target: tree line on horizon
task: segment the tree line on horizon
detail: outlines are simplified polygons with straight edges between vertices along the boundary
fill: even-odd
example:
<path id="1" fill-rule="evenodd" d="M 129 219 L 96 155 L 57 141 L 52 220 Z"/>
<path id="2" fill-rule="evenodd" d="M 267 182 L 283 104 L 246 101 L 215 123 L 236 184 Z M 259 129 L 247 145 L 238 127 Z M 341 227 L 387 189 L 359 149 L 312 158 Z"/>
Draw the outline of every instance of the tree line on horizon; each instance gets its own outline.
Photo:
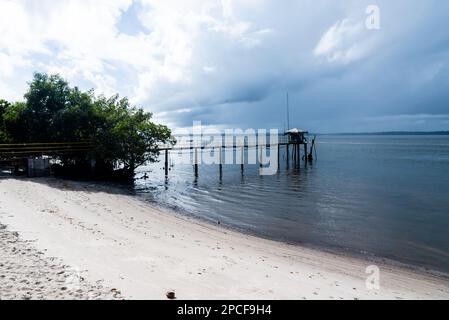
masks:
<path id="1" fill-rule="evenodd" d="M 108 176 L 118 172 L 127 177 L 133 177 L 136 168 L 148 162 L 156 162 L 158 154 L 157 143 L 171 143 L 171 131 L 167 126 L 154 123 L 152 119 L 152 114 L 130 104 L 128 98 L 120 98 L 118 94 L 111 97 L 96 96 L 93 90 L 83 91 L 76 87 L 72 87 L 59 75 L 50 75 L 43 73 L 35 73 L 27 91 L 24 96 L 24 101 L 14 102 L 0 100 L 0 144 L 11 143 L 56 143 L 91 142 L 92 149 L 84 154 L 65 156 L 58 156 L 62 169 L 66 172 L 74 173 L 82 175 L 89 172 L 99 176 Z"/>

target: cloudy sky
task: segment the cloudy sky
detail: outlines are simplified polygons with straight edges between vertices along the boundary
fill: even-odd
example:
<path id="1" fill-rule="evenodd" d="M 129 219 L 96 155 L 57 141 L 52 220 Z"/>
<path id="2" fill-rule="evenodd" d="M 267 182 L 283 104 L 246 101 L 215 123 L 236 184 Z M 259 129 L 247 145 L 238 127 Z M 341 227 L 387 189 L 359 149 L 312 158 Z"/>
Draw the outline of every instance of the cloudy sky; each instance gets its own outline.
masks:
<path id="1" fill-rule="evenodd" d="M 33 72 L 59 73 L 74 85 L 108 95 L 115 93 L 129 97 L 132 102 L 154 113 L 156 120 L 176 128 L 190 126 L 195 119 L 207 125 L 246 128 L 283 128 L 286 124 L 286 91 L 290 95 L 291 125 L 319 132 L 407 130 L 449 130 L 449 2 L 437 0 L 340 0 L 133 0 L 0 0 L 0 97 L 14 101 L 21 99 Z M 370 4 L 380 8 L 380 29 L 367 28 L 366 21 L 371 16 L 365 11 Z"/>

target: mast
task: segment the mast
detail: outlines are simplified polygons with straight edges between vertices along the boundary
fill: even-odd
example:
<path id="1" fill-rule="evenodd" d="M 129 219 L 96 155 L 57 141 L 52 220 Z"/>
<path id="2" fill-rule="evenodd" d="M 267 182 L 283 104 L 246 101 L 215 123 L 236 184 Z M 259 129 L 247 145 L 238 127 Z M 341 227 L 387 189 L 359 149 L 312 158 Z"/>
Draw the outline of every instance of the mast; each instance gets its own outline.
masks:
<path id="1" fill-rule="evenodd" d="M 289 108 L 289 95 L 287 91 L 286 99 L 287 105 L 286 104 L 287 112 L 287 131 L 290 130 L 290 121 L 289 117 L 290 119 Z"/>

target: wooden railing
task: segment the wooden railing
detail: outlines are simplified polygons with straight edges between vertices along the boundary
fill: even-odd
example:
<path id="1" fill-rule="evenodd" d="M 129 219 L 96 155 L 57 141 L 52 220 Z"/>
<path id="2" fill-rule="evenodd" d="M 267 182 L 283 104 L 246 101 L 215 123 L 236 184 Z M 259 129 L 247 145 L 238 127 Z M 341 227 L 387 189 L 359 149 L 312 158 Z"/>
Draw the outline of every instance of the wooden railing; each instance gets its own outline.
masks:
<path id="1" fill-rule="evenodd" d="M 291 143 L 287 136 L 279 135 L 277 138 L 277 142 L 272 144 L 270 139 L 266 139 L 264 143 L 260 143 L 254 136 L 250 139 L 246 136 L 232 136 L 224 137 L 221 135 L 213 135 L 213 142 L 210 136 L 205 135 L 202 137 L 198 137 L 194 138 L 190 136 L 185 136 L 177 138 L 178 143 L 172 144 L 158 144 L 158 151 L 171 150 L 191 150 L 196 148 L 201 149 L 209 149 L 216 148 L 218 141 L 223 148 L 234 148 L 239 147 L 252 148 L 256 148 L 260 146 L 271 147 L 269 146 L 286 145 Z"/>
<path id="2" fill-rule="evenodd" d="M 89 141 L 82 142 L 64 142 L 54 143 L 56 142 L 48 143 L 26 143 L 4 144 L 0 144 L 0 159 L 23 158 L 33 156 L 53 156 L 79 154 L 85 153 L 91 150 L 93 146 L 93 143 Z"/>

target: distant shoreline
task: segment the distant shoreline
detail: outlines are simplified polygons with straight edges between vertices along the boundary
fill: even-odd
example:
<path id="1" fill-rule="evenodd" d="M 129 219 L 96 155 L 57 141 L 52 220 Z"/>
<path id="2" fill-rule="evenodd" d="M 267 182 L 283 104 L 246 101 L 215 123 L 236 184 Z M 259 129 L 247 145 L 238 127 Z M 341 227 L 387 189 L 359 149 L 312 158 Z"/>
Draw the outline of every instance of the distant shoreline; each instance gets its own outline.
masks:
<path id="1" fill-rule="evenodd" d="M 318 136 L 328 135 L 347 136 L 360 135 L 358 136 L 375 135 L 383 136 L 394 135 L 396 136 L 401 135 L 421 135 L 419 136 L 428 135 L 449 135 L 449 131 L 386 131 L 384 132 L 345 132 L 331 133 L 309 132 L 309 136 L 317 135 Z M 181 137 L 203 136 L 205 134 L 194 134 L 188 133 L 190 134 L 177 134 L 174 136 Z M 233 136 L 247 136 L 247 133 L 234 133 Z M 279 129 L 279 135 L 284 136 L 284 131 Z M 216 135 L 218 136 L 223 135 L 224 137 L 225 133 L 220 133 Z"/>
<path id="2" fill-rule="evenodd" d="M 403 131 L 391 131 L 389 132 L 371 132 L 349 133 L 315 133 L 318 135 L 338 135 L 342 136 L 351 135 L 358 135 L 362 136 L 365 135 L 380 135 L 378 136 L 399 135 L 449 135 L 449 131 L 429 131 L 425 132 Z"/>

